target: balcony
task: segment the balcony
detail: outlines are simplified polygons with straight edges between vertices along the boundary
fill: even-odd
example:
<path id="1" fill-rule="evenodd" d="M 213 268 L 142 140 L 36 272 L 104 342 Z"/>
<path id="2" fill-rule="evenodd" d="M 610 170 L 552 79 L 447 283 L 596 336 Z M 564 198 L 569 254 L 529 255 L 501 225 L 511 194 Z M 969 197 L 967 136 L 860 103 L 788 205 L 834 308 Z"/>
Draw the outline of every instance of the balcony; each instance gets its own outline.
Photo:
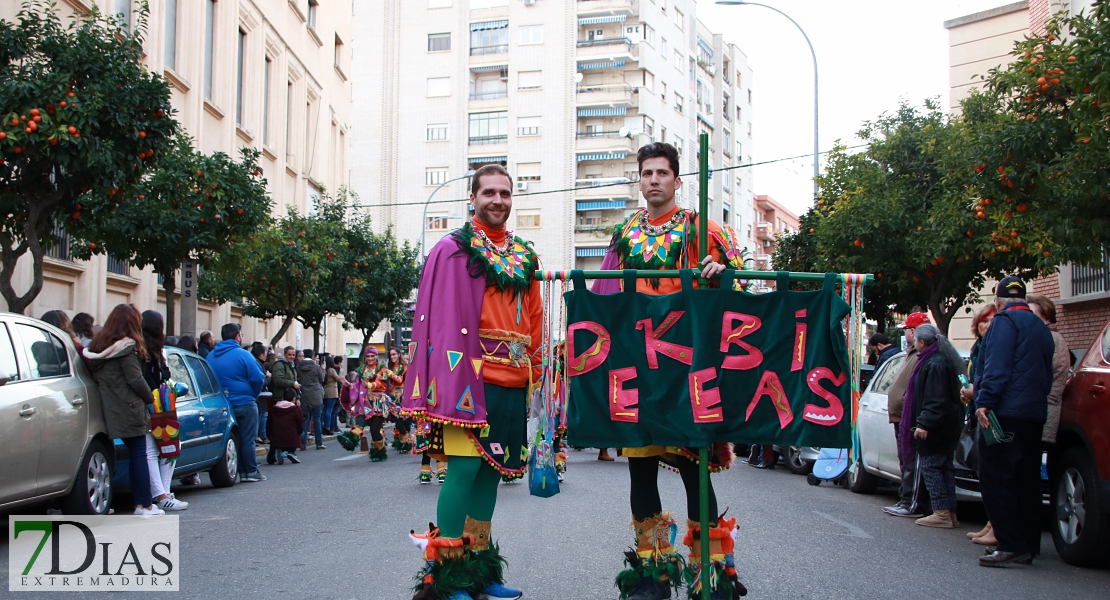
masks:
<path id="1" fill-rule="evenodd" d="M 715 76 L 716 68 L 714 62 L 710 61 L 704 59 L 699 57 L 696 61 L 699 67 L 712 77 Z"/>
<path id="2" fill-rule="evenodd" d="M 610 83 L 612 84 L 581 85 L 576 88 L 576 101 L 578 106 L 636 106 L 637 91 L 632 85 L 625 83 Z"/>
<path id="3" fill-rule="evenodd" d="M 578 61 L 607 59 L 611 61 L 617 61 L 626 60 L 634 62 L 638 60 L 638 46 L 634 44 L 631 39 L 623 37 L 616 37 L 592 40 L 578 40 L 576 56 Z"/>
<path id="4" fill-rule="evenodd" d="M 470 50 L 470 56 L 477 56 L 503 53 L 507 53 L 509 49 L 509 44 L 501 44 L 499 45 L 471 47 Z"/>
<path id="5" fill-rule="evenodd" d="M 489 100 L 494 99 L 507 98 L 508 92 L 508 88 L 498 90 L 481 92 L 474 92 L 470 93 L 469 98 L 472 101 Z"/>
<path id="6" fill-rule="evenodd" d="M 754 257 L 757 270 L 768 270 L 771 268 L 772 260 L 772 255 L 768 254 L 755 254 Z"/>
<path id="7" fill-rule="evenodd" d="M 577 7 L 579 17 L 583 17 L 596 14 L 612 14 L 616 13 L 633 14 L 638 12 L 638 0 L 578 0 Z"/>
<path id="8" fill-rule="evenodd" d="M 620 197 L 631 199 L 635 184 L 630 178 L 623 176 L 607 175 L 594 178 L 581 178 L 575 180 L 576 197 L 579 201 L 608 199 Z"/>
<path id="9" fill-rule="evenodd" d="M 474 146 L 477 145 L 486 145 L 506 143 L 508 136 L 506 135 L 498 135 L 494 136 L 472 137 L 468 138 L 468 145 Z"/>
<path id="10" fill-rule="evenodd" d="M 1071 282 L 1072 286 L 1072 296 L 1110 292 L 1110 249 L 1104 248 L 1102 254 L 1102 266 L 1097 268 L 1072 264 Z"/>
<path id="11" fill-rule="evenodd" d="M 774 240 L 774 231 L 772 223 L 760 222 L 756 224 L 756 233 L 758 238 L 764 240 Z"/>
<path id="12" fill-rule="evenodd" d="M 107 259 L 107 272 L 121 275 L 130 276 L 130 266 L 127 259 L 118 257 L 112 254 L 108 254 Z"/>
<path id="13" fill-rule="evenodd" d="M 622 136 L 617 132 L 579 132 L 577 136 L 575 148 L 578 153 L 596 153 L 600 154 L 615 153 L 622 153 L 631 154 L 637 149 L 633 147 L 633 140 Z"/>

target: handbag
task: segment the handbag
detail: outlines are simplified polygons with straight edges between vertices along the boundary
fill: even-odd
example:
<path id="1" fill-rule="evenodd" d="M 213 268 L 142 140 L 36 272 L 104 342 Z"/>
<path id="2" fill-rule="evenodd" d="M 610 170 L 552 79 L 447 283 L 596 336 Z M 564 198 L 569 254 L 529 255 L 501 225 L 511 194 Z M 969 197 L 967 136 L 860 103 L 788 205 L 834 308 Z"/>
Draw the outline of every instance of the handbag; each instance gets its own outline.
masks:
<path id="1" fill-rule="evenodd" d="M 550 442 L 545 440 L 537 443 L 529 457 L 528 471 L 529 481 L 529 491 L 531 495 L 543 498 L 549 498 L 559 493 L 559 483 L 554 461 L 554 456 Z"/>
<path id="2" fill-rule="evenodd" d="M 988 411 L 987 416 L 989 423 L 989 427 L 982 430 L 982 434 L 987 445 L 995 445 L 999 443 L 1004 443 L 1012 441 L 1013 437 L 1012 433 L 1004 432 L 993 411 Z"/>

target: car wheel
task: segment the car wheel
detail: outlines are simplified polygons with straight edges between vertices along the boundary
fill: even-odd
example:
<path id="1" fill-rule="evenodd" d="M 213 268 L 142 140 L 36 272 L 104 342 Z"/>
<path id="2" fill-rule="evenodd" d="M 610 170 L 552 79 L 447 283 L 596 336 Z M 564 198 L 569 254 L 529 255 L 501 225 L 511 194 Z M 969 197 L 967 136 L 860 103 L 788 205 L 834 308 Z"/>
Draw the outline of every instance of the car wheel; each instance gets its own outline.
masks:
<path id="1" fill-rule="evenodd" d="M 1099 480 L 1094 463 L 1082 448 L 1073 448 L 1064 454 L 1058 466 L 1056 481 L 1053 487 L 1052 506 L 1055 510 L 1052 531 L 1054 545 L 1058 553 L 1066 563 L 1077 566 L 1089 567 L 1100 566 L 1110 562 L 1110 520 L 1107 516 L 1106 498 L 1100 497 Z"/>
<path id="2" fill-rule="evenodd" d="M 225 451 L 214 467 L 209 471 L 210 477 L 214 487 L 231 487 L 236 483 L 238 476 L 238 469 L 239 451 L 237 442 L 237 438 L 235 434 L 229 434 L 227 442 L 225 446 Z"/>
<path id="3" fill-rule="evenodd" d="M 875 492 L 879 480 L 873 475 L 865 470 L 861 459 L 857 456 L 847 475 L 847 486 L 852 492 L 862 494 L 870 494 Z"/>
<path id="4" fill-rule="evenodd" d="M 63 510 L 65 514 L 82 515 L 108 515 L 111 508 L 113 468 L 103 445 L 99 442 L 93 441 L 90 446 L 82 462 L 70 494 L 64 499 Z"/>
<path id="5" fill-rule="evenodd" d="M 813 466 L 812 462 L 806 461 L 801 458 L 801 448 L 796 446 L 787 446 L 786 459 L 787 467 L 791 473 L 798 475 L 806 475 L 812 472 Z"/>

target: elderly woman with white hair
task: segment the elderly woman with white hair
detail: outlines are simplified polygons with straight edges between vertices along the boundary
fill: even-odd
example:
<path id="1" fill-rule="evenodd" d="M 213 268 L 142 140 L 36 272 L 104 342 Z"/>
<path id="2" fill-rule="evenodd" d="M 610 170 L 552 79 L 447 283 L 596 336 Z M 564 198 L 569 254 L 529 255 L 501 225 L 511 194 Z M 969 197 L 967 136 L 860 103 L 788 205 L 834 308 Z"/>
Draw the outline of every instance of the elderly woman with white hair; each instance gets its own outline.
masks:
<path id="1" fill-rule="evenodd" d="M 961 385 L 958 376 L 963 370 L 963 361 L 948 340 L 931 323 L 916 327 L 915 342 L 919 359 L 910 378 L 906 394 L 901 425 L 903 429 L 902 444 L 916 444 L 918 467 L 930 496 L 933 514 L 916 520 L 917 525 L 941 528 L 954 528 L 958 523 L 956 516 L 955 473 L 952 458 L 962 430 L 966 410 L 960 398 Z"/>

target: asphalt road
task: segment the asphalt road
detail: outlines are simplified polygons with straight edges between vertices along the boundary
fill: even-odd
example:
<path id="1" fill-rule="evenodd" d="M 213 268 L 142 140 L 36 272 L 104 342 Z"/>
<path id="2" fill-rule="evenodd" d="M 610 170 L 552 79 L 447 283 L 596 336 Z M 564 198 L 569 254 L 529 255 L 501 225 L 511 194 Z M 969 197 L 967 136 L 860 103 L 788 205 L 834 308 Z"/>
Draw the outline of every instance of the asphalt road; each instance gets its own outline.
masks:
<path id="1" fill-rule="evenodd" d="M 326 451 L 301 451 L 303 464 L 263 467 L 268 481 L 213 490 L 205 474 L 199 487 L 174 489 L 178 497 L 192 503 L 181 515 L 181 597 L 210 600 L 225 598 L 406 599 L 422 558 L 406 536 L 411 528 L 422 532 L 434 517 L 439 486 L 418 484 L 419 458 L 394 454 L 384 463 L 370 463 L 365 455 L 350 455 L 333 442 Z M 735 556 L 741 578 L 755 599 L 940 598 L 1099 598 L 1110 598 L 1110 570 L 1088 570 L 1065 565 L 1055 554 L 1049 533 L 1044 534 L 1042 556 L 1029 568 L 987 569 L 976 566 L 981 549 L 967 541 L 965 532 L 979 529 L 986 518 L 975 505 L 962 506 L 961 526 L 953 531 L 916 527 L 912 520 L 887 516 L 879 509 L 892 501 L 893 494 L 864 496 L 827 484 L 815 487 L 785 470 L 759 471 L 740 464 L 714 478 L 720 505 L 739 518 L 740 533 Z M 622 551 L 633 542 L 629 528 L 628 485 L 625 462 L 597 462 L 596 451 L 571 452 L 567 479 L 560 494 L 548 500 L 531 497 L 524 482 L 501 486 L 492 534 L 509 561 L 506 583 L 524 589 L 531 600 L 616 599 L 613 577 L 621 567 Z M 684 520 L 685 501 L 679 476 L 663 471 L 659 478 L 665 506 Z M 7 530 L 0 545 L 1 590 L 7 595 Z M 108 598 L 108 594 L 65 593 L 64 598 Z M 21 592 L 18 599 L 44 596 Z"/>

